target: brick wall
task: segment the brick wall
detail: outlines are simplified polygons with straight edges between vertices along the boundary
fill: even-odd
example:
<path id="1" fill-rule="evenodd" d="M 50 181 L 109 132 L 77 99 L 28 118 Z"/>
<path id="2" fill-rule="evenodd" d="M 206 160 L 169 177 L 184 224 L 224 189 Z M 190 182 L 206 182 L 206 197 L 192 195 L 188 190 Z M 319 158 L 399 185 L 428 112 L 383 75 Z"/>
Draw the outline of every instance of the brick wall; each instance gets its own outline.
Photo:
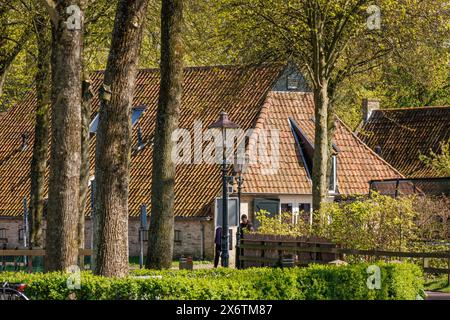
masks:
<path id="1" fill-rule="evenodd" d="M 175 230 L 179 230 L 180 241 L 174 242 L 174 258 L 178 258 L 182 255 L 191 255 L 196 259 L 204 259 L 212 260 L 214 256 L 214 225 L 213 221 L 182 220 L 175 220 Z M 6 238 L 8 238 L 8 248 L 22 247 L 24 243 L 19 243 L 19 229 L 23 227 L 22 218 L 12 218 L 0 217 L 0 229 L 6 228 Z M 139 231 L 140 223 L 139 219 L 130 218 L 129 223 L 129 252 L 131 256 L 135 256 L 139 255 Z M 85 232 L 85 237 L 86 241 L 85 248 L 91 248 L 92 234 L 92 223 L 91 219 L 86 219 Z M 144 245 L 144 253 L 146 253 L 147 242 L 145 240 Z M 43 227 L 45 230 L 45 221 Z"/>

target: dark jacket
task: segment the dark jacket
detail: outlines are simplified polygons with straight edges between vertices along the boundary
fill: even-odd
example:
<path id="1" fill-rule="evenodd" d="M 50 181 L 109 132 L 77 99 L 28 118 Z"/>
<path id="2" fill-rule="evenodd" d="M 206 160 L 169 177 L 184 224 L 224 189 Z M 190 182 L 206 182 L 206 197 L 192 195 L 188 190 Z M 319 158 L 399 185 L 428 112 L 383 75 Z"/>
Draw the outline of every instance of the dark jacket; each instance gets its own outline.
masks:
<path id="1" fill-rule="evenodd" d="M 218 246 L 221 246 L 222 240 L 222 227 L 217 227 L 216 230 L 215 235 L 215 239 L 214 243 Z"/>

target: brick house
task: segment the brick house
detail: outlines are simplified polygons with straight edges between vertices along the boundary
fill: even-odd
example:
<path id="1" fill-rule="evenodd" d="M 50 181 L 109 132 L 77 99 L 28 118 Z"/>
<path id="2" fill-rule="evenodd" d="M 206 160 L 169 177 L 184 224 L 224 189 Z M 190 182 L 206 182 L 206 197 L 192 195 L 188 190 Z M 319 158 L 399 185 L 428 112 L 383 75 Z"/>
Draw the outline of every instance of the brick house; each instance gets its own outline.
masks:
<path id="1" fill-rule="evenodd" d="M 233 66 L 201 67 L 185 68 L 184 89 L 179 127 L 195 135 L 194 127 L 201 123 L 200 133 L 206 133 L 208 125 L 214 122 L 221 111 L 225 110 L 231 120 L 239 124 L 243 130 L 251 130 L 245 148 L 249 154 L 262 133 L 268 132 L 277 138 L 276 145 L 271 145 L 268 152 L 277 153 L 276 163 L 269 162 L 270 170 L 265 170 L 266 162 L 250 162 L 243 173 L 244 178 L 241 201 L 241 214 L 246 213 L 253 219 L 254 212 L 263 209 L 275 214 L 281 211 L 292 211 L 296 217 L 303 215 L 307 217 L 311 214 L 311 171 L 314 146 L 314 111 L 313 98 L 306 81 L 296 69 L 289 65 L 277 64 L 265 64 L 251 67 Z M 30 180 L 29 175 L 33 141 L 35 95 L 30 91 L 22 102 L 0 115 L 0 228 L 0 238 L 10 247 L 20 246 L 23 235 L 23 199 L 29 196 Z M 175 256 L 190 254 L 197 258 L 213 258 L 214 231 L 220 206 L 221 185 L 220 168 L 216 163 L 181 163 L 176 166 L 175 200 Z M 132 116 L 133 136 L 129 198 L 129 238 L 131 255 L 138 255 L 138 231 L 140 224 L 140 209 L 143 204 L 150 205 L 152 160 L 152 144 L 155 122 L 159 83 L 159 73 L 155 68 L 138 72 Z M 330 202 L 337 195 L 368 194 L 370 180 L 403 177 L 400 173 L 369 148 L 337 118 L 335 139 L 333 147 L 333 166 L 330 177 Z M 95 135 L 99 102 L 97 96 L 93 100 L 91 132 L 91 176 L 94 177 Z M 235 184 L 230 195 L 230 214 L 231 226 L 234 231 L 238 219 L 236 189 Z M 91 248 L 91 203 L 96 200 L 88 197 L 86 211 L 86 247 Z M 93 88 L 96 93 L 102 84 L 102 71 L 92 75 Z"/>

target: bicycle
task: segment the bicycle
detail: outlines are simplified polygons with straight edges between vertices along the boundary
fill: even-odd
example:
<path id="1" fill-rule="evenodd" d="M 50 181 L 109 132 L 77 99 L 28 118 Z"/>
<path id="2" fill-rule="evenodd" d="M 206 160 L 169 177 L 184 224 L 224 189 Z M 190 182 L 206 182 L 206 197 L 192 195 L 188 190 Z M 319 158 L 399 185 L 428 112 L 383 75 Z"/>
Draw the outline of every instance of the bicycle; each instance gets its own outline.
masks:
<path id="1" fill-rule="evenodd" d="M 2 286 L 0 288 L 0 300 L 29 300 L 29 299 L 24 293 L 24 291 L 26 287 L 26 285 L 21 283 L 15 283 L 11 284 L 7 282 L 4 282 Z"/>

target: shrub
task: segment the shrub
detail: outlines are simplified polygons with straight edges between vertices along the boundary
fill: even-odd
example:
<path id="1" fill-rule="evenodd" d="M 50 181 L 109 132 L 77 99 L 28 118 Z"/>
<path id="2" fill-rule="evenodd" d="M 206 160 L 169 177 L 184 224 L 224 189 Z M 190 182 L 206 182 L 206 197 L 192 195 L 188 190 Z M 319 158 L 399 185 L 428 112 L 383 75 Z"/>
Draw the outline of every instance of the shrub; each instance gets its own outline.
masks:
<path id="1" fill-rule="evenodd" d="M 46 274 L 4 273 L 0 273 L 0 281 L 21 282 L 28 284 L 25 294 L 32 299 L 52 299 L 59 300 L 73 298 L 82 300 L 159 299 L 200 300 L 212 299 L 235 300 L 243 299 L 252 300 L 280 299 L 284 300 L 350 299 L 414 299 L 422 292 L 423 284 L 421 268 L 409 263 L 393 264 L 377 263 L 381 270 L 382 286 L 380 290 L 370 290 L 366 284 L 368 275 L 366 271 L 368 264 L 360 264 L 344 266 L 315 265 L 305 268 L 290 268 L 280 269 L 260 268 L 240 270 L 230 269 L 215 269 L 188 271 L 174 271 L 137 270 L 127 278 L 108 278 L 94 275 L 89 272 L 82 272 L 80 289 L 68 289 L 66 283 L 69 274 L 55 272 Z M 148 276 L 145 278 L 139 278 L 135 276 Z"/>

